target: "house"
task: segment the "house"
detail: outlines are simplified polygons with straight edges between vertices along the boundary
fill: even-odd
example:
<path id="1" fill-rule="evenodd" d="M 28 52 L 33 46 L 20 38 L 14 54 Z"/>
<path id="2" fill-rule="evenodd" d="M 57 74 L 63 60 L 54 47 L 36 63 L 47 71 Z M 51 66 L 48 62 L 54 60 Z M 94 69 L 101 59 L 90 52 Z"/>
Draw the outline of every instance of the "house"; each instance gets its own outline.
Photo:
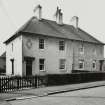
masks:
<path id="1" fill-rule="evenodd" d="M 0 75 L 7 73 L 6 72 L 6 52 L 4 52 L 0 57 Z"/>
<path id="2" fill-rule="evenodd" d="M 105 70 L 105 57 L 104 59 L 102 69 L 104 72 Z"/>
<path id="3" fill-rule="evenodd" d="M 6 45 L 6 74 L 9 75 L 19 75 L 23 76 L 34 75 L 58 74 L 62 74 L 71 73 L 74 71 L 102 71 L 102 61 L 104 57 L 104 44 L 83 30 L 78 27 L 78 17 L 75 16 L 73 20 L 74 20 L 74 25 L 66 24 L 63 23 L 63 15 L 61 11 L 58 7 L 55 16 L 56 14 L 56 21 L 49 20 L 45 19 L 42 18 L 42 8 L 40 5 L 33 11 L 38 11 L 38 14 L 39 13 L 37 17 L 33 16 L 30 20 L 17 31 L 14 35 L 4 42 Z"/>

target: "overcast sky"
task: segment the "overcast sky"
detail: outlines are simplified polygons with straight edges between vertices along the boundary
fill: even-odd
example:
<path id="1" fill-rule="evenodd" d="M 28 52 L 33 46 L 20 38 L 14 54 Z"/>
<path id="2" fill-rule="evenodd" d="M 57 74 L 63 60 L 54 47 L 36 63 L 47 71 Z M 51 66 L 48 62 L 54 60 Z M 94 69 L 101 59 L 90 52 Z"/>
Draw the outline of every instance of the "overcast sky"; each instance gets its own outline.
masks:
<path id="1" fill-rule="evenodd" d="M 2 43 L 11 36 L 12 36 L 15 31 L 29 19 L 34 15 L 33 10 L 36 5 L 40 4 L 42 5 L 43 13 L 43 18 L 51 19 L 54 20 L 54 14 L 57 6 L 59 6 L 62 10 L 64 15 L 63 19 L 64 23 L 70 24 L 70 21 L 73 16 L 78 16 L 79 18 L 79 27 L 83 29 L 99 40 L 105 43 L 105 6 L 105 0 L 0 0 L 0 55 L 4 50 L 5 52 L 5 47 Z"/>

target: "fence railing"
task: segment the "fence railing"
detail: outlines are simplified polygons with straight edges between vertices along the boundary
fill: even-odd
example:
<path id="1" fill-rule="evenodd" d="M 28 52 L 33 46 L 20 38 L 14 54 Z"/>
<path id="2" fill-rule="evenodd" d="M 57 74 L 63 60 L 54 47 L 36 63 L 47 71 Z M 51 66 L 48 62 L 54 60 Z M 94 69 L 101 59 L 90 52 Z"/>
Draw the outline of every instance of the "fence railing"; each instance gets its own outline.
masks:
<path id="1" fill-rule="evenodd" d="M 5 92 L 13 91 L 26 88 L 36 88 L 44 86 L 48 86 L 61 85 L 68 84 L 81 83 L 85 82 L 100 81 L 105 80 L 105 72 L 88 72 L 84 73 L 79 73 L 63 74 L 49 74 L 42 76 L 32 76 L 22 77 L 18 76 L 8 77 L 0 77 L 0 93 Z"/>
<path id="2" fill-rule="evenodd" d="M 0 92 L 6 92 L 13 91 L 26 88 L 36 88 L 47 84 L 46 83 L 44 80 L 46 79 L 42 79 L 46 77 L 44 76 L 33 76 L 21 77 L 17 76 L 19 77 L 15 76 L 13 77 L 1 77 L 0 80 Z"/>

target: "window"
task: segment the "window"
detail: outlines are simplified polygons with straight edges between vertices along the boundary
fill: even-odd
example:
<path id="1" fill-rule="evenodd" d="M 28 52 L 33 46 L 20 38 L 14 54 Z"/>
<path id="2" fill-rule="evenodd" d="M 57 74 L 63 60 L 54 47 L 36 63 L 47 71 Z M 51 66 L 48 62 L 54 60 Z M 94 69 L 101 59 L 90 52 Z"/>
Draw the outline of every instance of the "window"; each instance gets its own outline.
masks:
<path id="1" fill-rule="evenodd" d="M 64 50 L 65 48 L 65 42 L 63 41 L 59 41 L 59 50 Z"/>
<path id="2" fill-rule="evenodd" d="M 93 49 L 93 54 L 96 55 L 96 48 Z"/>
<path id="3" fill-rule="evenodd" d="M 42 71 L 45 69 L 45 59 L 39 59 L 39 70 Z"/>
<path id="4" fill-rule="evenodd" d="M 79 60 L 79 69 L 83 69 L 84 67 L 84 60 Z"/>
<path id="5" fill-rule="evenodd" d="M 14 75 L 14 59 L 10 59 L 10 60 L 12 64 L 12 75 Z"/>
<path id="6" fill-rule="evenodd" d="M 12 53 L 13 51 L 13 42 L 12 44 Z"/>
<path id="7" fill-rule="evenodd" d="M 39 49 L 44 49 L 44 39 L 39 39 Z"/>
<path id="8" fill-rule="evenodd" d="M 65 61 L 67 60 L 63 59 L 60 59 L 60 64 L 59 68 L 61 69 L 65 69 Z"/>
<path id="9" fill-rule="evenodd" d="M 79 52 L 80 54 L 84 54 L 84 49 L 83 44 L 81 47 L 80 45 Z"/>
<path id="10" fill-rule="evenodd" d="M 92 68 L 95 69 L 96 67 L 96 60 L 94 60 L 92 64 Z"/>

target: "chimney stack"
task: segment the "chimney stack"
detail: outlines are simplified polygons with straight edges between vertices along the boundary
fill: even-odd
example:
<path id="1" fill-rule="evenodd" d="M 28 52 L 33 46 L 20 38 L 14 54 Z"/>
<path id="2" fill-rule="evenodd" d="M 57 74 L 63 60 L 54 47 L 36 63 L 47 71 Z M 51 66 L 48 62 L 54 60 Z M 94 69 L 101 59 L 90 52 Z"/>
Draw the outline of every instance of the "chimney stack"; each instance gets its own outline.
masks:
<path id="1" fill-rule="evenodd" d="M 62 25 L 63 23 L 63 14 L 60 9 L 59 15 L 60 13 L 59 18 L 59 24 Z"/>
<path id="2" fill-rule="evenodd" d="M 77 16 L 73 16 L 71 20 L 71 25 L 72 25 L 77 29 L 78 29 L 78 25 L 79 19 Z"/>
<path id="3" fill-rule="evenodd" d="M 61 8 L 60 10 L 58 6 L 55 14 L 56 18 L 56 20 L 57 24 L 62 25 L 63 23 L 63 13 L 61 12 Z"/>
<path id="4" fill-rule="evenodd" d="M 40 21 L 42 18 L 42 6 L 41 5 L 37 5 L 34 9 L 34 11 L 33 9 L 34 13 L 39 12 L 37 13 L 37 17 Z M 35 16 L 36 16 L 36 15 L 35 14 Z"/>

